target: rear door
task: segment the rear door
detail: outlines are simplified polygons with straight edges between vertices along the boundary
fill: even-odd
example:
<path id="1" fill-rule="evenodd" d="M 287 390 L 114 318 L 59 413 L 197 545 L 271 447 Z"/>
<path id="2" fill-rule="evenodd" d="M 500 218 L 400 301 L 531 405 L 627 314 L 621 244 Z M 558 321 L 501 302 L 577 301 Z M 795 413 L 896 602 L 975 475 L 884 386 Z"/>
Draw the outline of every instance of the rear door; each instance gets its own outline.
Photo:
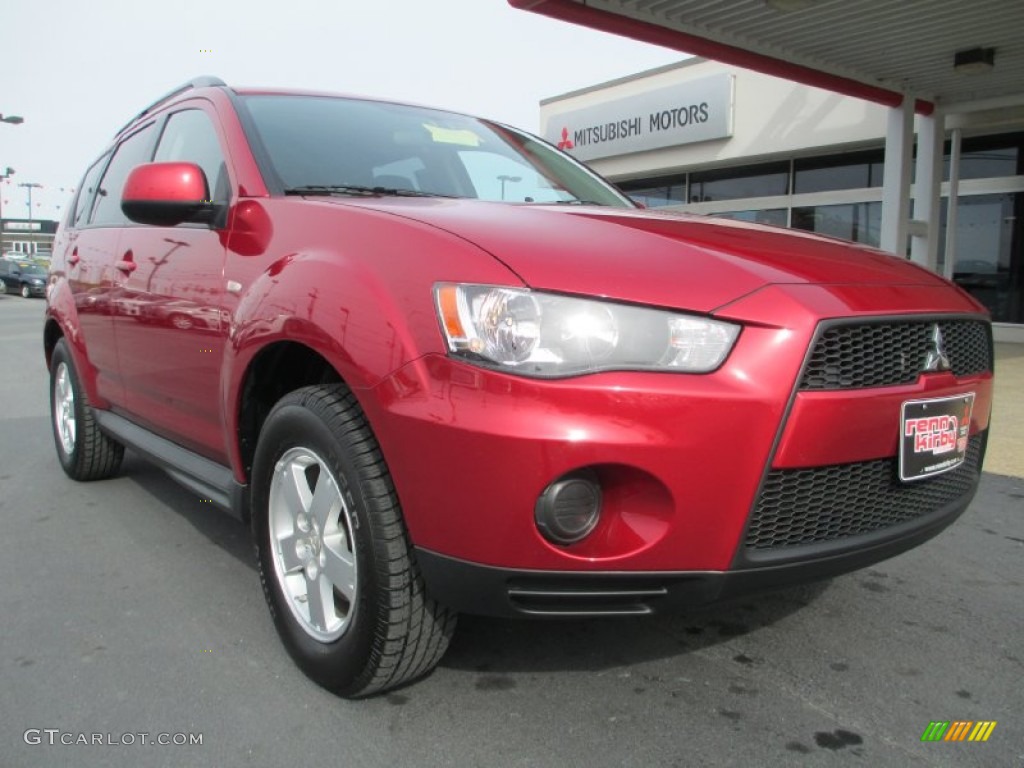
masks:
<path id="1" fill-rule="evenodd" d="M 122 408 L 127 404 L 118 363 L 113 326 L 114 301 L 120 275 L 116 268 L 118 242 L 122 228 L 129 223 L 121 212 L 119 202 L 124 182 L 132 168 L 147 161 L 151 155 L 156 136 L 154 124 L 150 123 L 125 137 L 115 149 L 108 165 L 106 155 L 89 169 L 80 188 L 66 242 L 61 243 L 68 281 L 75 301 L 79 324 L 89 361 L 96 371 L 97 394 L 113 406 Z"/>
<path id="2" fill-rule="evenodd" d="M 227 325 L 223 318 L 223 273 L 226 250 L 222 239 L 223 221 L 213 225 L 185 223 L 174 227 L 136 226 L 125 229 L 118 245 L 118 260 L 125 270 L 121 278 L 116 310 L 113 316 L 118 356 L 131 418 L 158 433 L 221 463 L 228 463 L 220 410 L 220 378 Z M 168 116 L 155 151 L 153 162 L 183 161 L 198 164 L 207 178 L 210 198 L 228 208 L 232 176 L 215 111 L 204 101 L 187 102 Z"/>

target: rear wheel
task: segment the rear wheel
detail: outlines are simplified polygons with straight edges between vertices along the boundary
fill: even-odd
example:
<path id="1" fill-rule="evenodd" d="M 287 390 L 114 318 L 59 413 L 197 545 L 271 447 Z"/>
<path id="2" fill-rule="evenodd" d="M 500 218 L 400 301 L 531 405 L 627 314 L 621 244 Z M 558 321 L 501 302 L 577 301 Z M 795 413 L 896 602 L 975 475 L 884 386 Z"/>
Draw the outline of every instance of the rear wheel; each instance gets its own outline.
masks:
<path id="1" fill-rule="evenodd" d="M 312 680 L 345 697 L 365 696 L 401 685 L 429 672 L 444 654 L 455 625 L 457 615 L 427 597 L 412 551 L 390 476 L 370 427 L 351 393 L 342 385 L 302 388 L 282 398 L 268 415 L 260 435 L 253 468 L 253 525 L 262 584 L 275 625 L 290 655 Z"/>
<path id="2" fill-rule="evenodd" d="M 51 421 L 58 458 L 66 474 L 73 479 L 82 481 L 108 478 L 117 472 L 123 459 L 124 447 L 101 432 L 94 418 L 85 392 L 81 384 L 65 340 L 59 339 L 51 356 L 50 396 L 51 410 Z"/>

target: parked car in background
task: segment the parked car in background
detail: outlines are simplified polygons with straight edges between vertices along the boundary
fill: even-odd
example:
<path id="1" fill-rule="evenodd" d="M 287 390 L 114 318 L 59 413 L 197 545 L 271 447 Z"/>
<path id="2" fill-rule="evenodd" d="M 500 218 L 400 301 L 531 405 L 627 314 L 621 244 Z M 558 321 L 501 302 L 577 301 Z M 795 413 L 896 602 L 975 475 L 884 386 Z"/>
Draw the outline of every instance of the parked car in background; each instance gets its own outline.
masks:
<path id="1" fill-rule="evenodd" d="M 644 211 L 572 157 L 513 127 L 455 113 L 377 100 L 273 89 L 236 89 L 208 78 L 189 83 L 133 118 L 88 169 L 56 237 L 43 339 L 57 459 L 69 477 L 91 481 L 116 474 L 126 446 L 166 467 L 179 482 L 251 523 L 265 597 L 282 642 L 305 674 L 340 695 L 363 697 L 427 674 L 443 656 L 459 612 L 527 618 L 642 615 L 832 576 L 896 555 L 935 536 L 966 510 L 979 482 L 989 424 L 993 380 L 990 320 L 984 307 L 950 282 L 904 259 L 834 239 L 748 223 Z"/>
<path id="2" fill-rule="evenodd" d="M 25 298 L 45 296 L 47 275 L 47 267 L 30 261 L 17 261 L 6 259 L 0 261 L 0 278 L 3 282 L 5 293 L 18 293 Z"/>

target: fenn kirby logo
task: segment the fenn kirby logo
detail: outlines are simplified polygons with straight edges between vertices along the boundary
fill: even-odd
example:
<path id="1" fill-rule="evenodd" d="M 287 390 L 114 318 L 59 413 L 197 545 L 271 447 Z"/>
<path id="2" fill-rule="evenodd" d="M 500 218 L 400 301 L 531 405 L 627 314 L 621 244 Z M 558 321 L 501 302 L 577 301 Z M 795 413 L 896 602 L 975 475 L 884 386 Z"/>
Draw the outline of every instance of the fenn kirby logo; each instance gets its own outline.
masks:
<path id="1" fill-rule="evenodd" d="M 931 721 L 920 737 L 922 742 L 935 742 L 939 741 L 954 742 L 987 742 L 997 724 L 997 721 Z"/>

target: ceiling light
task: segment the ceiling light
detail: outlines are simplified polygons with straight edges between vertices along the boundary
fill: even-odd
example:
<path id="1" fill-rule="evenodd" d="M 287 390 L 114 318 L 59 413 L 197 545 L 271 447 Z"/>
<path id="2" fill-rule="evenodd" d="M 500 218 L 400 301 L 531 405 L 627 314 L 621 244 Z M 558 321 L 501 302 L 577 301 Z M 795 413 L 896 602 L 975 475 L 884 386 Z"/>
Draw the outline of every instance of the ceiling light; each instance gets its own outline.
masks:
<path id="1" fill-rule="evenodd" d="M 981 74 L 991 71 L 994 65 L 995 48 L 988 48 L 977 47 L 956 52 L 954 60 L 954 69 L 957 73 L 970 75 Z"/>

